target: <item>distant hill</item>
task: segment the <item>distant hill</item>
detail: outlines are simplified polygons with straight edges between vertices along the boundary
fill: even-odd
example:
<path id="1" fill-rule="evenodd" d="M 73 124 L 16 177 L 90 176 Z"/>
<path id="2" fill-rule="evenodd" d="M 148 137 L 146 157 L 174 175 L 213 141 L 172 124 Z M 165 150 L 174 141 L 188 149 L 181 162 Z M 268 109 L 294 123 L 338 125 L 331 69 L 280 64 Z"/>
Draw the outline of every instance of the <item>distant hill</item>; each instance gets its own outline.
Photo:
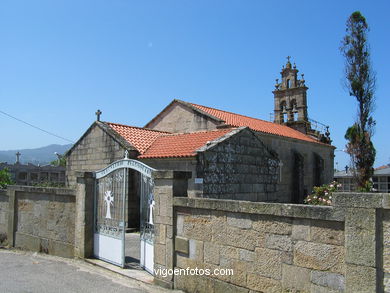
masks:
<path id="1" fill-rule="evenodd" d="M 63 154 L 72 147 L 72 144 L 62 145 L 53 144 L 44 147 L 32 149 L 26 149 L 12 150 L 0 151 L 0 162 L 15 163 L 16 159 L 15 153 L 19 151 L 21 153 L 20 160 L 22 164 L 30 163 L 37 164 L 41 164 L 41 165 L 49 163 L 52 161 L 58 159 L 54 153 L 56 152 L 60 154 Z"/>

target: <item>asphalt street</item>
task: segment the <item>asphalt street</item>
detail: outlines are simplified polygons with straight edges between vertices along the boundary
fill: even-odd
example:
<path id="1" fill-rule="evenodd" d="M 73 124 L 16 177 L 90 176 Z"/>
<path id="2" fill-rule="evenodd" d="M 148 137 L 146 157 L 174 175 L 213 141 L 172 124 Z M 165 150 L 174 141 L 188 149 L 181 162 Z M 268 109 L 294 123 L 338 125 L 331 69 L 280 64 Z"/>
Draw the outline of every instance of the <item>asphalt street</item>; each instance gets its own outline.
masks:
<path id="1" fill-rule="evenodd" d="M 93 292 L 112 293 L 132 292 L 139 293 L 172 292 L 172 291 L 131 279 L 122 276 L 85 262 L 80 260 L 66 259 L 58 257 L 29 252 L 0 249 L 0 293 L 22 293 L 67 292 L 79 292 L 86 293 Z"/>

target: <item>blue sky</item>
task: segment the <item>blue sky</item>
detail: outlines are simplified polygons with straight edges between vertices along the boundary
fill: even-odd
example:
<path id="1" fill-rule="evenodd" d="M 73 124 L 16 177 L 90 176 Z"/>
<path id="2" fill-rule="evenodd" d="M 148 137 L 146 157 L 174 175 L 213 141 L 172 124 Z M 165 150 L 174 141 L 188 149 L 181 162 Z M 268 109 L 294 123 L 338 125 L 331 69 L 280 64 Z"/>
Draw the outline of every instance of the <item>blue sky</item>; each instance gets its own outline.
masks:
<path id="1" fill-rule="evenodd" d="M 94 113 L 98 108 L 103 111 L 102 120 L 138 126 L 143 126 L 174 98 L 180 99 L 267 120 L 273 110 L 273 94 L 274 84 L 289 54 L 305 77 L 308 90 L 309 117 L 330 126 L 333 143 L 337 148 L 335 161 L 340 169 L 348 163 L 348 156 L 341 151 L 345 145 L 344 134 L 347 127 L 353 124 L 356 114 L 356 102 L 344 88 L 344 60 L 339 51 L 341 40 L 345 33 L 345 21 L 353 11 L 360 10 L 370 25 L 369 39 L 373 67 L 377 74 L 376 109 L 374 116 L 377 122 L 374 143 L 377 149 L 376 167 L 390 162 L 388 131 L 390 125 L 389 72 L 390 1 L 248 1 L 185 0 L 171 1 L 89 0 L 28 1 L 2 0 L 0 6 L 0 110 L 73 141 L 77 140 L 95 119 Z M 0 113 L 0 150 L 33 148 L 55 143 L 64 144 L 68 142 L 48 135 L 14 120 Z"/>

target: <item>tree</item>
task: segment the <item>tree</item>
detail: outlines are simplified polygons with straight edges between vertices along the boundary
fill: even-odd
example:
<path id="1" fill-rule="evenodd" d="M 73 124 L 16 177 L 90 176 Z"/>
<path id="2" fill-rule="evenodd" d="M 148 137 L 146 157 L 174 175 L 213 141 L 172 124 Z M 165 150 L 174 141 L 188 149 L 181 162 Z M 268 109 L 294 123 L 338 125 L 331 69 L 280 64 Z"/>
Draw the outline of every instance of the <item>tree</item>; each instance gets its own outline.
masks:
<path id="1" fill-rule="evenodd" d="M 365 18 L 359 11 L 355 11 L 347 20 L 346 36 L 343 38 L 342 45 L 340 49 L 345 58 L 345 63 L 346 85 L 350 95 L 355 97 L 358 103 L 357 120 L 346 132 L 345 137 L 348 141 L 347 146 L 347 152 L 350 153 L 352 166 L 356 173 L 356 177 L 358 188 L 364 188 L 368 183 L 373 173 L 373 166 L 375 159 L 376 152 L 371 139 L 373 135 L 375 125 L 375 121 L 372 116 L 374 109 L 375 99 L 374 95 L 376 78 L 371 66 L 369 47 L 367 41 L 368 26 Z"/>
<path id="2" fill-rule="evenodd" d="M 9 171 L 7 168 L 3 168 L 5 169 L 0 170 L 0 188 L 4 188 L 8 185 L 13 184 L 13 183 L 10 172 Z"/>
<path id="3" fill-rule="evenodd" d="M 59 166 L 66 167 L 66 158 L 62 155 L 60 155 L 60 158 L 56 160 L 51 161 L 50 164 L 50 165 L 55 166 Z"/>

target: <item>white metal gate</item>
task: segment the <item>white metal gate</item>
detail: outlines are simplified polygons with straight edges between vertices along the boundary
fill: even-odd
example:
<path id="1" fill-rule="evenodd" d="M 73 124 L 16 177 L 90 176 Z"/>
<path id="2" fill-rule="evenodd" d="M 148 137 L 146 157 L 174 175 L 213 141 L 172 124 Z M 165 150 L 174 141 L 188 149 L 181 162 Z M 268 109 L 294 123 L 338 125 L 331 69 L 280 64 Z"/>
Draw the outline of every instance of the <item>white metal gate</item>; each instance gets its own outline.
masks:
<path id="1" fill-rule="evenodd" d="M 114 162 L 104 169 L 95 172 L 96 183 L 95 187 L 94 256 L 100 259 L 122 267 L 125 267 L 125 232 L 127 225 L 126 211 L 127 207 L 129 188 L 129 169 L 137 170 L 141 175 L 140 190 L 140 224 L 141 258 L 140 263 L 141 267 L 153 274 L 153 242 L 154 236 L 153 213 L 154 202 L 152 173 L 154 169 L 138 161 L 125 158 L 125 159 Z"/>
<path id="2" fill-rule="evenodd" d="M 140 237 L 141 245 L 140 264 L 142 268 L 153 274 L 153 270 L 154 264 L 153 260 L 154 256 L 154 250 L 153 245 L 154 237 L 154 233 L 153 212 L 155 203 L 154 199 L 153 190 L 154 185 L 151 177 L 148 177 L 142 174 L 141 179 L 141 187 L 140 210 Z"/>

